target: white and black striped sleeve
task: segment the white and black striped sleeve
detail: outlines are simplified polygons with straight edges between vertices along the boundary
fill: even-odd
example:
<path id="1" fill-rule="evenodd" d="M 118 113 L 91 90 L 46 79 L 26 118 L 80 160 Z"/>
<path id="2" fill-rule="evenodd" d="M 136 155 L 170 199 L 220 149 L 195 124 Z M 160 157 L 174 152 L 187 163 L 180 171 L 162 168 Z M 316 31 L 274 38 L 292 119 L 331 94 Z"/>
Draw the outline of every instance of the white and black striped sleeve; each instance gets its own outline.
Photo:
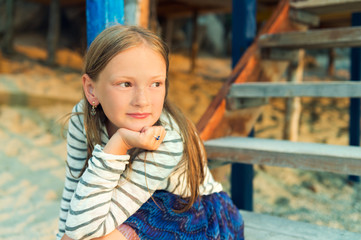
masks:
<path id="1" fill-rule="evenodd" d="M 70 117 L 68 125 L 67 142 L 67 164 L 65 180 L 63 192 L 61 201 L 60 205 L 59 222 L 59 231 L 57 235 L 57 239 L 61 238 L 65 232 L 65 223 L 67 218 L 70 202 L 75 190 L 79 180 L 78 177 L 85 163 L 87 156 L 87 150 L 86 137 L 83 130 L 83 116 L 79 114 L 75 114 L 82 112 L 82 106 L 79 102 L 73 109 L 71 119 Z"/>
<path id="2" fill-rule="evenodd" d="M 115 161 L 108 165 L 104 163 L 106 158 L 102 151 L 97 152 L 100 148 L 95 149 L 88 168 L 83 175 L 79 183 L 72 201 L 66 224 L 66 232 L 68 236 L 74 239 L 90 239 L 108 234 L 112 231 L 140 208 L 140 206 L 148 200 L 153 192 L 161 186 L 181 160 L 183 155 L 183 143 L 179 134 L 174 131 L 167 131 L 164 141 L 156 151 L 143 153 L 132 163 L 132 170 L 127 169 L 124 173 L 121 173 L 121 166 L 115 166 Z"/>

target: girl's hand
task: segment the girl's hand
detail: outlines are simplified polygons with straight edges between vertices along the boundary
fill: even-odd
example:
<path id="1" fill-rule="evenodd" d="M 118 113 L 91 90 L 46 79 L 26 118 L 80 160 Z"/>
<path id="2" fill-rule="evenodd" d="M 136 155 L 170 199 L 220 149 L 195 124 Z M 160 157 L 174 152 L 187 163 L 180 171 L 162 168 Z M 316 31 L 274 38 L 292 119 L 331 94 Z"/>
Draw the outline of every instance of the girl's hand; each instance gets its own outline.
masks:
<path id="1" fill-rule="evenodd" d="M 150 127 L 144 127 L 140 132 L 136 132 L 128 129 L 122 128 L 118 129 L 117 131 L 111 138 L 104 148 L 103 151 L 111 154 L 122 155 L 126 154 L 128 150 L 135 147 L 144 149 L 149 150 L 156 150 L 162 142 L 166 134 L 164 127 L 160 126 L 152 126 Z"/>
<path id="2" fill-rule="evenodd" d="M 154 126 L 150 127 L 145 127 L 140 131 L 142 132 L 136 132 L 123 128 L 118 129 L 117 133 L 119 134 L 124 142 L 125 145 L 128 146 L 128 149 L 136 147 L 148 150 L 156 150 L 162 142 L 166 134 L 164 127 L 160 126 Z"/>

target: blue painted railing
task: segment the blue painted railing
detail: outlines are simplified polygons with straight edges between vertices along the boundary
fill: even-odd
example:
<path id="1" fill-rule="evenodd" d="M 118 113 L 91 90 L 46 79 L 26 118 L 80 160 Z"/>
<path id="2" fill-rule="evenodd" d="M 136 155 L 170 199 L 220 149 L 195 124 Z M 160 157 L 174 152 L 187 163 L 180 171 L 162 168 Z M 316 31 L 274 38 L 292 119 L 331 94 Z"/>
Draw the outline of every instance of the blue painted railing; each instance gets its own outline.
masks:
<path id="1" fill-rule="evenodd" d="M 243 54 L 251 44 L 255 38 L 257 29 L 256 18 L 256 10 L 257 0 L 233 0 L 232 3 L 232 65 L 233 69 Z M 231 196 L 233 201 L 238 208 L 251 211 L 253 210 L 253 179 L 254 171 L 252 165 L 242 164 L 232 164 L 231 181 Z"/>
<path id="2" fill-rule="evenodd" d="M 87 34 L 87 46 L 89 46 L 96 36 L 103 30 L 107 27 L 114 24 L 124 24 L 124 0 L 86 0 L 86 12 Z"/>

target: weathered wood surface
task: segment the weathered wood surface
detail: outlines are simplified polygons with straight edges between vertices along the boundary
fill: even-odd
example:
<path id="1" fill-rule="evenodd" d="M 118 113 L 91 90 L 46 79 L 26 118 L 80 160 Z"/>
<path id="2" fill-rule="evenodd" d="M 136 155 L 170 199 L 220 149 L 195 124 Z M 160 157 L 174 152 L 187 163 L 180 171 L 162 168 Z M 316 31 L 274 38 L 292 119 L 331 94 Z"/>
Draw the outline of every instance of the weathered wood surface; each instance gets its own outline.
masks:
<path id="1" fill-rule="evenodd" d="M 258 44 L 256 40 L 247 50 L 233 70 L 231 75 L 224 84 L 203 115 L 197 124 L 197 128 L 201 134 L 202 139 L 206 140 L 209 139 L 229 135 L 247 136 L 252 128 L 256 120 L 261 112 L 261 108 L 255 108 L 248 112 L 230 113 L 226 111 L 226 99 L 230 86 L 234 83 L 263 81 L 265 82 L 270 81 L 274 78 L 278 78 L 282 75 L 284 71 L 276 71 L 277 67 L 262 67 L 262 62 L 259 57 Z M 288 0 L 281 0 L 277 8 L 269 20 L 260 31 L 260 34 L 285 32 L 293 30 L 294 31 L 299 30 L 301 27 L 291 22 L 288 18 L 288 14 L 289 4 Z M 229 115 L 233 119 L 229 120 Z"/>
<path id="2" fill-rule="evenodd" d="M 337 81 L 333 82 L 321 82 L 293 83 L 283 82 L 263 83 L 261 82 L 251 83 L 233 84 L 227 97 L 240 98 L 268 97 L 333 97 L 337 98 L 342 97 L 361 97 L 361 83 L 354 81 Z"/>
<path id="3" fill-rule="evenodd" d="M 63 8 L 64 5 L 65 7 L 68 6 L 81 5 L 85 5 L 86 1 L 87 0 L 60 0 L 60 4 Z M 49 5 L 52 0 L 28 0 L 28 1 L 40 3 L 45 5 Z"/>
<path id="4" fill-rule="evenodd" d="M 222 13 L 227 13 L 231 12 L 232 6 L 232 0 L 221 0 L 223 1 L 215 0 L 180 0 L 176 1 L 162 0 L 158 0 L 156 4 L 157 4 L 157 11 L 160 16 L 168 18 L 175 18 L 180 17 L 191 16 L 195 10 L 196 11 L 201 14 L 206 13 L 213 13 L 217 12 Z"/>
<path id="5" fill-rule="evenodd" d="M 6 0 L 5 3 L 6 12 L 4 28 L 4 34 L 3 38 L 1 42 L 1 50 L 6 54 L 12 54 L 14 51 L 13 46 L 14 30 L 14 26 L 15 4 L 13 0 Z"/>
<path id="6" fill-rule="evenodd" d="M 302 10 L 290 9 L 289 14 L 290 19 L 294 20 L 293 21 L 308 25 L 316 27 L 317 26 L 320 24 L 320 17 L 312 13 Z"/>
<path id="7" fill-rule="evenodd" d="M 361 239 L 361 233 L 355 233 L 337 229 L 325 227 L 303 222 L 290 220 L 284 218 L 278 217 L 257 213 L 240 210 L 241 213 L 244 219 L 245 225 L 245 239 L 250 240 L 301 240 L 357 240 Z"/>
<path id="8" fill-rule="evenodd" d="M 345 12 L 357 12 L 361 11 L 361 0 L 310 0 L 298 1 L 292 0 L 290 4 L 292 8 L 303 10 L 313 13 L 318 14 L 336 13 Z"/>
<path id="9" fill-rule="evenodd" d="M 283 139 L 293 141 L 298 141 L 299 123 L 299 118 L 300 120 L 302 106 L 301 105 L 301 99 L 298 97 L 293 97 L 291 98 L 287 98 L 286 103 L 285 118 L 285 122 L 283 135 Z M 287 70 L 287 81 L 292 84 L 298 84 L 302 83 L 303 79 L 304 67 L 304 59 L 305 53 L 304 49 L 300 49 L 298 55 L 297 61 L 291 62 Z"/>
<path id="10" fill-rule="evenodd" d="M 55 65 L 56 61 L 56 52 L 59 40 L 61 25 L 60 27 L 61 23 L 60 0 L 51 0 L 50 6 L 49 9 L 49 22 L 47 36 L 47 50 L 48 48 L 47 55 L 47 64 L 51 65 Z"/>
<path id="11" fill-rule="evenodd" d="M 299 31 L 290 32 L 279 34 L 265 34 L 260 37 L 259 42 L 260 47 L 265 48 L 321 48 L 344 47 L 356 47 L 361 46 L 361 27 L 343 27 L 345 28 L 323 29 L 319 30 Z"/>
<path id="12" fill-rule="evenodd" d="M 283 140 L 278 140 L 240 137 L 225 137 L 206 141 L 205 146 L 208 158 L 215 162 L 217 161 L 228 162 L 234 162 L 250 164 L 259 164 L 293 168 L 317 171 L 323 171 L 344 174 L 357 175 L 361 175 L 361 148 L 353 146 L 345 146 L 311 143 L 292 142 Z"/>

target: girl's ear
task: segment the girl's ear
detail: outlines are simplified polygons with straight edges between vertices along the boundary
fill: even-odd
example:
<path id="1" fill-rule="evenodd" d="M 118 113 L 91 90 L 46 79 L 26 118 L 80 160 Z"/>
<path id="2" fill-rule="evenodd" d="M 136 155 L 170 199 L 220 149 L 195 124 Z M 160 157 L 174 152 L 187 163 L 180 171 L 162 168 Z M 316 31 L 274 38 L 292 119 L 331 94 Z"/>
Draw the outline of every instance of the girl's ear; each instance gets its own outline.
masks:
<path id="1" fill-rule="evenodd" d="M 95 84 L 93 80 L 90 78 L 88 74 L 84 74 L 82 77 L 83 89 L 86 97 L 89 103 L 89 104 L 94 105 L 98 105 L 99 103 L 98 99 L 97 98 L 94 93 Z"/>

